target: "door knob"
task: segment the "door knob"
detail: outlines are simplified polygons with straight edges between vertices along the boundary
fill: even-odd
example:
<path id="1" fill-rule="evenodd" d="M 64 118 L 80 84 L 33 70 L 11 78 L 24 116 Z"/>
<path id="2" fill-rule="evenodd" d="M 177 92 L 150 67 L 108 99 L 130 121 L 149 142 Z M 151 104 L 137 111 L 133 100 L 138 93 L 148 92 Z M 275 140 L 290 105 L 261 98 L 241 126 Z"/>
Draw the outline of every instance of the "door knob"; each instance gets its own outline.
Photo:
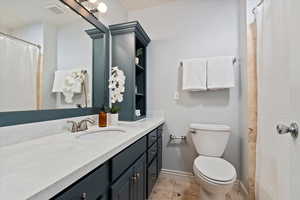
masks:
<path id="1" fill-rule="evenodd" d="M 293 123 L 289 126 L 287 126 L 282 124 L 278 124 L 276 128 L 279 135 L 280 133 L 280 135 L 289 133 L 293 136 L 291 137 L 297 138 L 298 134 L 298 130 L 299 130 L 297 123 Z"/>

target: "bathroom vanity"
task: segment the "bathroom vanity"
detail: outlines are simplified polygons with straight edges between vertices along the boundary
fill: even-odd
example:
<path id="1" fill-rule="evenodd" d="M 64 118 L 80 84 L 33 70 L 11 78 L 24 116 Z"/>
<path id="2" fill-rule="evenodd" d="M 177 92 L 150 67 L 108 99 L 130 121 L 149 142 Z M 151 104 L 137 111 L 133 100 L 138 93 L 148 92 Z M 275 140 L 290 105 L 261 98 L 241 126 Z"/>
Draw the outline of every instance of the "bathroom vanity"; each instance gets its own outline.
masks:
<path id="1" fill-rule="evenodd" d="M 162 125 L 149 133 L 100 166 L 76 182 L 51 199 L 54 200 L 67 200 L 74 199 L 83 200 L 87 199 L 96 200 L 106 200 L 110 199 L 115 200 L 144 200 L 149 196 L 161 170 L 162 166 Z"/>
<path id="2" fill-rule="evenodd" d="M 163 118 L 147 118 L 145 120 L 131 124 L 119 125 L 125 132 L 104 131 L 103 133 L 98 132 L 86 135 L 78 135 L 68 132 L 41 138 L 1 148 L 0 155 L 3 165 L 0 166 L 0 171 L 5 173 L 0 174 L 0 193 L 4 199 L 23 199 L 38 200 L 42 199 L 63 200 L 105 200 L 109 199 L 116 200 L 143 200 L 148 198 L 156 181 L 162 167 L 162 126 L 164 122 Z M 16 159 L 21 156 L 22 160 Z"/>

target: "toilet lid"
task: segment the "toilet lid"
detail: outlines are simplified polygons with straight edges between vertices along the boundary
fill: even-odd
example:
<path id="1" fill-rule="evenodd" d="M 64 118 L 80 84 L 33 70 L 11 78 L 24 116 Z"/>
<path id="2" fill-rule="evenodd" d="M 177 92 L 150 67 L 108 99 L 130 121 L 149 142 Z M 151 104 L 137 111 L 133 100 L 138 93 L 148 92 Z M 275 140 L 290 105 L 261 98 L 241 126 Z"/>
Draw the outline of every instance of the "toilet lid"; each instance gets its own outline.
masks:
<path id="1" fill-rule="evenodd" d="M 220 158 L 212 157 L 200 156 L 194 160 L 194 165 L 199 172 L 207 178 L 215 181 L 226 182 L 230 181 L 235 178 L 236 174 L 236 171 L 232 164 L 225 160 Z"/>
<path id="2" fill-rule="evenodd" d="M 193 123 L 195 124 L 190 124 L 190 128 L 192 129 L 201 130 L 218 131 L 230 131 L 230 127 L 226 125 L 214 124 L 199 124 Z"/>

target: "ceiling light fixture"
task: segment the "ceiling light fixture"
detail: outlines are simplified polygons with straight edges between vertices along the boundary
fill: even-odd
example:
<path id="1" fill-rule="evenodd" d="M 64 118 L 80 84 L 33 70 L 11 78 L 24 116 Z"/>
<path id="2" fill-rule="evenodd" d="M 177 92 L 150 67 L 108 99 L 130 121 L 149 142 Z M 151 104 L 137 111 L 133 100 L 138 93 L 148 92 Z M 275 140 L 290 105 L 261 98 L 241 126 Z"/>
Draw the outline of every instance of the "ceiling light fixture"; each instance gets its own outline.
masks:
<path id="1" fill-rule="evenodd" d="M 77 0 L 79 3 L 87 9 L 88 9 L 90 13 L 98 13 L 96 12 L 106 13 L 108 9 L 107 5 L 102 1 L 99 3 L 99 0 Z"/>
<path id="2" fill-rule="evenodd" d="M 97 9 L 102 13 L 106 13 L 108 9 L 107 5 L 103 2 L 100 2 L 98 5 Z"/>
<path id="3" fill-rule="evenodd" d="M 88 0 L 90 3 L 95 4 L 96 4 L 98 0 Z"/>

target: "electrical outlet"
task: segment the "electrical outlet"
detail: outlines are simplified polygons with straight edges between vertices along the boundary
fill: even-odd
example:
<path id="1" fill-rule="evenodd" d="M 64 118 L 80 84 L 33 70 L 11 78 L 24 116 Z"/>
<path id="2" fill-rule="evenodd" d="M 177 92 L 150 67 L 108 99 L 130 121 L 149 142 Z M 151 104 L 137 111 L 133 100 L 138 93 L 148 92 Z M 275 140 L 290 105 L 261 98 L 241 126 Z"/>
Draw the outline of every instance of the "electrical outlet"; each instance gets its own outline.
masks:
<path id="1" fill-rule="evenodd" d="M 176 91 L 174 94 L 174 100 L 179 100 L 179 93 Z"/>

